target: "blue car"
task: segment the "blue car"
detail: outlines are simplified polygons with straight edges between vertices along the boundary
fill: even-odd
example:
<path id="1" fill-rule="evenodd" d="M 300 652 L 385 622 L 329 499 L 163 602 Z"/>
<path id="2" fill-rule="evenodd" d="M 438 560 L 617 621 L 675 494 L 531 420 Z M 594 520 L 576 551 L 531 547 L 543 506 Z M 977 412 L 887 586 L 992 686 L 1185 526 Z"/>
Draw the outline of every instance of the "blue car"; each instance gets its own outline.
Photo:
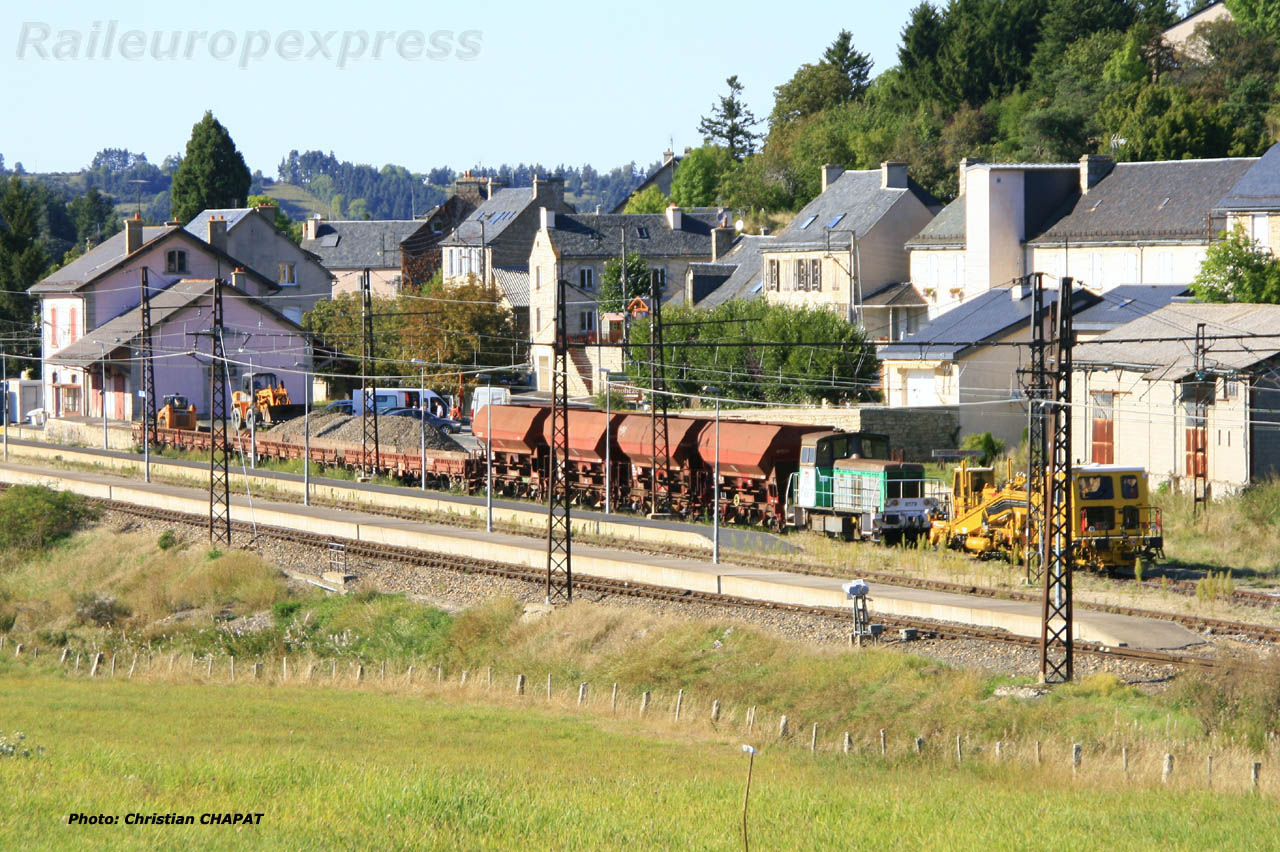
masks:
<path id="1" fill-rule="evenodd" d="M 325 411 L 331 413 L 337 413 L 349 415 L 353 415 L 353 402 L 348 399 L 346 400 L 338 400 L 327 405 Z"/>

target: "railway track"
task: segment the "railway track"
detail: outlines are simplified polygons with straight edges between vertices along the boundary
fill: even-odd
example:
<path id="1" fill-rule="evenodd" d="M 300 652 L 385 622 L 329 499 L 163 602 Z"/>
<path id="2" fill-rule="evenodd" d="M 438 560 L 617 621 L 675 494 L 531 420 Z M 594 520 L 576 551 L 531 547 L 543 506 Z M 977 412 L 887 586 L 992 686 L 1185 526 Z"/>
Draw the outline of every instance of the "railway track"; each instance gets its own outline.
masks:
<path id="1" fill-rule="evenodd" d="M 289 529 L 236 522 L 232 528 L 240 534 L 268 538 L 323 549 L 335 542 L 342 542 L 347 554 L 370 559 L 394 561 L 435 570 L 445 570 L 465 574 L 480 574 L 541 585 L 545 580 L 545 571 L 480 559 L 438 554 L 406 547 L 342 539 Z M 680 603 L 698 603 L 732 609 L 760 609 L 795 613 L 848 621 L 851 615 L 843 608 L 798 605 L 764 601 L 721 594 L 578 576 L 574 581 L 576 590 L 606 596 L 621 596 Z M 893 616 L 877 616 L 877 622 L 888 628 L 913 628 L 924 638 L 976 640 L 1037 649 L 1039 640 L 993 629 Z M 1211 670 L 1234 664 L 1208 657 L 1124 647 L 1110 647 L 1098 643 L 1077 641 L 1074 646 L 1077 653 L 1136 662 L 1200 670 Z M 206 528 L 206 518 L 177 511 L 152 508 L 98 498 L 91 503 L 125 514 L 200 528 Z"/>

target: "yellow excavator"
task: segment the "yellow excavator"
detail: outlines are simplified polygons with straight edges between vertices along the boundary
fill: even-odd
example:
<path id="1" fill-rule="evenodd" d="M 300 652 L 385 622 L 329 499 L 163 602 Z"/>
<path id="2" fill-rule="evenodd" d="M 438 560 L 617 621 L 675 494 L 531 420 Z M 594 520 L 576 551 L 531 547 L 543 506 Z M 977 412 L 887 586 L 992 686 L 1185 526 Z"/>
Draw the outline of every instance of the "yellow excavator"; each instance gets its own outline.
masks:
<path id="1" fill-rule="evenodd" d="M 241 388 L 233 393 L 231 415 L 234 428 L 238 430 L 257 424 L 272 425 L 304 414 L 305 405 L 292 403 L 287 389 L 274 373 L 249 373 L 242 376 Z"/>
<path id="2" fill-rule="evenodd" d="M 156 417 L 157 428 L 173 429 L 194 431 L 197 425 L 196 410 L 195 406 L 189 403 L 185 396 L 177 394 L 169 394 L 162 397 L 163 405 L 158 411 Z"/>
<path id="3" fill-rule="evenodd" d="M 1005 484 L 998 487 L 994 467 L 971 467 L 963 463 L 953 471 L 952 500 L 953 509 L 950 518 L 935 520 L 930 533 L 930 542 L 935 546 L 943 545 L 973 553 L 983 558 L 995 555 L 1005 555 L 1017 562 L 1025 548 L 1027 509 L 1027 491 L 1025 474 L 1006 471 Z"/>

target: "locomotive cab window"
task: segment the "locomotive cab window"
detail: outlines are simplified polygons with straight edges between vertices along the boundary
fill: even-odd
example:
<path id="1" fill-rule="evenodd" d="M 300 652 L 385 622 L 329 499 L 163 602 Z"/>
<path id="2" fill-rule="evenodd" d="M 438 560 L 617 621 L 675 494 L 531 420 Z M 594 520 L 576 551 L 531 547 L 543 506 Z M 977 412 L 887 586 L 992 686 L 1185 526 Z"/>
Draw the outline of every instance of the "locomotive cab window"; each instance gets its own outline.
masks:
<path id="1" fill-rule="evenodd" d="M 863 437 L 861 440 L 861 454 L 863 458 L 874 459 L 889 459 L 889 449 L 887 439 L 876 437 Z"/>
<path id="2" fill-rule="evenodd" d="M 1079 479 L 1081 498 L 1085 500 L 1107 500 L 1112 499 L 1114 493 L 1112 479 L 1108 476 L 1097 475 L 1093 476 L 1084 476 Z"/>
<path id="3" fill-rule="evenodd" d="M 1115 512 L 1114 507 L 1108 506 L 1101 507 L 1088 507 L 1082 510 L 1081 527 L 1082 532 L 1108 531 L 1115 528 Z"/>
<path id="4" fill-rule="evenodd" d="M 815 448 L 807 446 L 802 448 L 801 452 L 800 461 L 801 464 L 811 465 L 814 464 L 815 458 Z"/>
<path id="5" fill-rule="evenodd" d="M 1123 475 L 1121 478 L 1121 486 L 1122 498 L 1128 500 L 1136 499 L 1139 497 L 1138 478 L 1136 475 Z"/>

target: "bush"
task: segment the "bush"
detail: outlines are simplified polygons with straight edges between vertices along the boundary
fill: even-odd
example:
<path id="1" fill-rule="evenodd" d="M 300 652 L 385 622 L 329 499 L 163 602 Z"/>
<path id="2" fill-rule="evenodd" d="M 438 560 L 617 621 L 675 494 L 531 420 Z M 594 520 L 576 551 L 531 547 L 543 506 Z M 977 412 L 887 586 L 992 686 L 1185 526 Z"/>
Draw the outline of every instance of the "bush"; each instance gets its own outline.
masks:
<path id="1" fill-rule="evenodd" d="M 41 486 L 19 486 L 11 486 L 0 498 L 0 550 L 24 552 L 38 551 L 71 534 L 86 521 L 96 518 L 97 512 L 79 495 L 69 492 L 60 492 Z"/>
<path id="2" fill-rule="evenodd" d="M 302 608 L 302 602 L 295 600 L 282 600 L 275 603 L 272 608 L 273 614 L 277 625 L 283 625 L 288 623 L 292 617 Z"/>
<path id="3" fill-rule="evenodd" d="M 983 455 L 978 460 L 978 464 L 982 466 L 990 465 L 1005 449 L 1005 443 L 994 437 L 990 432 L 967 434 L 961 442 L 961 449 L 982 451 Z"/>
<path id="4" fill-rule="evenodd" d="M 166 530 L 158 537 L 157 546 L 162 550 L 168 550 L 176 546 L 178 542 L 174 530 Z"/>
<path id="5" fill-rule="evenodd" d="M 90 593 L 76 598 L 76 614 L 81 624 L 91 623 L 100 627 L 113 626 L 131 614 L 130 610 L 115 598 L 107 595 Z"/>

